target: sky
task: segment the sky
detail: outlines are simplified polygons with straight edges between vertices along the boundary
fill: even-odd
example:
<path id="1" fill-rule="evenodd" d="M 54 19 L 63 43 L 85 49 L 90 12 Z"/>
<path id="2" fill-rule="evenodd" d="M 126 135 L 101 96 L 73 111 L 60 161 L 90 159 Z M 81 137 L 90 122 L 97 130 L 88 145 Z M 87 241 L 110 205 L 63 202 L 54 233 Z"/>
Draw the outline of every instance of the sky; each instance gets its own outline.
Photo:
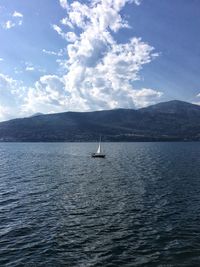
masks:
<path id="1" fill-rule="evenodd" d="M 200 104 L 200 0 L 81 0 L 77 1 L 63 0 L 0 0 L 0 121 L 8 120 L 13 118 L 30 116 L 36 113 L 52 113 L 70 111 L 88 111 L 121 108 L 132 108 L 136 109 L 160 102 L 176 99 Z"/>

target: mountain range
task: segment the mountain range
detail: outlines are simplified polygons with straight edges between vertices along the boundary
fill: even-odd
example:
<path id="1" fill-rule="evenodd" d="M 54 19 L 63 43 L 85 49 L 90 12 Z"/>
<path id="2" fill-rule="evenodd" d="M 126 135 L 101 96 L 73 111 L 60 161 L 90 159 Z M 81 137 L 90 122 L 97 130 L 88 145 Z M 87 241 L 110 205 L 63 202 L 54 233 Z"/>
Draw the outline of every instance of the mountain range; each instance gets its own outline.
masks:
<path id="1" fill-rule="evenodd" d="M 52 114 L 36 114 L 30 117 L 10 120 L 0 123 L 0 141 L 13 142 L 46 142 L 79 141 L 97 141 L 101 133 L 103 141 L 196 141 L 200 140 L 200 106 L 182 101 L 174 100 L 172 101 L 164 102 L 136 110 L 132 109 L 120 109 L 86 112 L 68 112 Z"/>

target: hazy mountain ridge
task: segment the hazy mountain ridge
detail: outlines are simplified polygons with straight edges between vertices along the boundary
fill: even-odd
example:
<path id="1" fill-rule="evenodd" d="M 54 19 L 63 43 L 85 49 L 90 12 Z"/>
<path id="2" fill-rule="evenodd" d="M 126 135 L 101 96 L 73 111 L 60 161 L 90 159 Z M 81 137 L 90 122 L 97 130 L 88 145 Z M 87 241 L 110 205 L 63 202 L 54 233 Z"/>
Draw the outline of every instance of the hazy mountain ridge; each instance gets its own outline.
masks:
<path id="1" fill-rule="evenodd" d="M 20 119 L 16 119 L 0 123 L 0 140 L 3 141 L 94 141 L 98 140 L 100 134 L 102 134 L 103 141 L 153 141 L 188 140 L 200 140 L 200 106 L 177 100 L 166 102 L 161 103 L 137 110 L 129 109 L 121 109 L 87 112 L 68 112 L 53 114 L 39 115 L 27 118 Z"/>

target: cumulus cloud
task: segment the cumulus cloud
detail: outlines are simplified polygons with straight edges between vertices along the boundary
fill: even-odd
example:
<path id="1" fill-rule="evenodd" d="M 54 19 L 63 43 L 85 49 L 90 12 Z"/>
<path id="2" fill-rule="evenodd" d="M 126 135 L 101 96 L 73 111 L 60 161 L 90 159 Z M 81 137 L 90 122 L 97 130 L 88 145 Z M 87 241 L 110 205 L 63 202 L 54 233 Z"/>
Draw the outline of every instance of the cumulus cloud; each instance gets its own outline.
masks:
<path id="1" fill-rule="evenodd" d="M 12 100 L 15 114 L 28 115 L 38 112 L 46 113 L 73 110 L 79 111 L 107 109 L 120 107 L 129 108 L 136 108 L 143 107 L 156 102 L 162 96 L 162 92 L 151 88 L 147 88 L 135 89 L 134 82 L 140 79 L 140 70 L 158 56 L 153 47 L 139 38 L 134 36 L 128 40 L 123 40 L 123 43 L 118 42 L 114 38 L 120 29 L 129 28 L 129 23 L 122 17 L 121 12 L 123 8 L 126 4 L 131 4 L 139 5 L 141 1 L 135 0 L 94 0 L 89 2 L 75 1 L 69 3 L 65 0 L 60 0 L 60 5 L 66 12 L 66 17 L 63 18 L 58 25 L 55 24 L 51 27 L 56 31 L 58 35 L 66 40 L 66 59 L 56 59 L 63 71 L 63 76 L 51 75 L 43 75 L 31 88 L 25 88 L 20 84 L 8 77 L 3 80 L 10 79 L 9 88 L 7 93 Z M 11 114 L 7 117 L 12 117 L 12 109 L 9 109 L 8 105 L 3 105 L 4 101 L 0 102 L 1 114 Z M 51 55 L 59 56 L 59 53 L 43 49 L 43 53 Z M 27 65 L 27 70 L 31 71 L 32 65 Z M 14 88 L 18 88 L 15 92 Z"/>
<path id="2" fill-rule="evenodd" d="M 33 87 L 28 89 L 26 96 L 24 99 L 24 104 L 23 102 L 22 108 L 23 112 L 27 114 L 31 114 L 35 113 L 39 111 L 43 113 L 60 112 L 66 109 L 66 107 L 68 104 L 68 100 L 69 96 L 65 89 L 65 86 L 63 80 L 59 77 L 55 75 L 45 75 L 41 77 L 39 81 L 37 81 Z"/>
<path id="3" fill-rule="evenodd" d="M 117 43 L 112 34 L 117 32 L 123 28 L 129 28 L 128 22 L 122 17 L 120 12 L 126 4 L 131 3 L 140 4 L 140 1 L 134 0 L 94 0 L 88 4 L 77 1 L 68 4 L 64 7 L 67 11 L 66 17 L 61 20 L 61 24 L 71 29 L 67 33 L 59 25 L 54 25 L 54 30 L 63 38 L 70 42 L 67 46 L 68 59 L 60 64 L 66 68 L 66 75 L 64 75 L 65 87 L 70 94 L 72 103 L 79 102 L 80 108 L 89 109 L 97 109 L 123 107 L 135 107 L 144 106 L 151 102 L 158 100 L 162 93 L 152 89 L 142 97 L 139 90 L 134 89 L 134 81 L 140 80 L 139 72 L 144 65 L 152 61 L 158 54 L 154 52 L 154 48 L 139 38 L 134 37 L 124 43 Z M 141 93 L 148 92 L 141 88 Z M 69 108 L 73 109 L 75 107 L 71 106 Z"/>
<path id="4" fill-rule="evenodd" d="M 155 99 L 156 98 L 160 98 L 163 94 L 162 92 L 151 89 L 145 88 L 140 89 L 142 90 L 134 91 L 135 96 L 137 100 L 135 104 L 136 107 L 139 108 L 147 106 L 154 103 Z"/>
<path id="5" fill-rule="evenodd" d="M 25 117 L 37 112 L 47 113 L 56 112 L 61 112 L 66 109 L 69 104 L 70 100 L 70 95 L 66 92 L 65 87 L 63 80 L 59 77 L 55 75 L 47 75 L 41 76 L 39 80 L 31 87 L 24 86 L 23 82 L 15 80 L 7 75 L 0 73 L 0 121 L 15 118 L 17 113 L 17 117 Z"/>

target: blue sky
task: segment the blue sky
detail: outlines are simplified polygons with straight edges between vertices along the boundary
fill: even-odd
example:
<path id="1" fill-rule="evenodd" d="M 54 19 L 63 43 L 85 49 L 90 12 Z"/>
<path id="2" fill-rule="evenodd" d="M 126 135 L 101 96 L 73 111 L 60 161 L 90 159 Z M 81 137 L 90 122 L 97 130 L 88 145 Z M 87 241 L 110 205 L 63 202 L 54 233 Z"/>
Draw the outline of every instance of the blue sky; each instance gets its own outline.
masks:
<path id="1" fill-rule="evenodd" d="M 200 33 L 200 4 L 199 0 L 94 0 L 90 1 L 42 0 L 0 0 L 0 122 L 11 118 L 28 116 L 37 112 L 48 113 L 61 112 L 70 110 L 81 111 L 109 109 L 122 107 L 127 108 L 138 108 L 163 101 L 178 99 L 195 103 L 199 103 L 200 83 Z"/>

